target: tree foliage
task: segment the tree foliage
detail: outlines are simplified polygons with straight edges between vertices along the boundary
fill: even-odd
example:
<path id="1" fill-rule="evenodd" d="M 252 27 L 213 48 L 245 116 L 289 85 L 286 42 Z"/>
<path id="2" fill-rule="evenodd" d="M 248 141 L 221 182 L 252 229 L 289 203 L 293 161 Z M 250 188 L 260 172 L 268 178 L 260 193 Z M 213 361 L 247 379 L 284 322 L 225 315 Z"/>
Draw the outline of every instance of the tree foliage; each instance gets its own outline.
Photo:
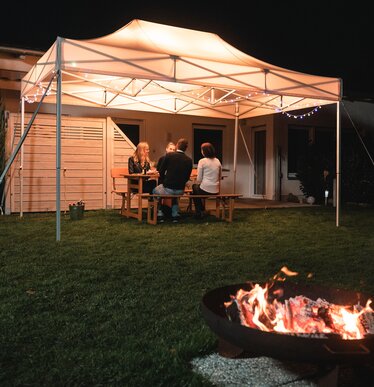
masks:
<path id="1" fill-rule="evenodd" d="M 355 132 L 343 133 L 342 139 L 341 162 L 341 197 L 343 202 L 363 203 L 374 204 L 374 166 L 370 158 L 373 158 L 374 146 L 373 137 L 369 134 L 362 136 L 362 140 L 365 145 L 365 148 Z M 319 143 L 314 143 L 309 145 L 305 154 L 301 161 L 297 175 L 300 182 L 300 188 L 305 196 L 314 196 L 317 204 L 324 202 L 324 192 L 326 188 L 329 190 L 329 197 L 332 197 L 333 185 L 333 179 L 336 173 L 335 158 L 335 152 L 327 152 Z M 329 170 L 329 175 L 327 179 L 324 176 L 324 170 Z"/>
<path id="2" fill-rule="evenodd" d="M 324 192 L 327 187 L 329 190 L 329 196 L 332 196 L 332 186 L 331 177 L 334 169 L 332 159 L 333 155 L 329 154 L 319 145 L 315 143 L 309 144 L 303 158 L 300 160 L 299 169 L 297 172 L 297 177 L 300 181 L 300 189 L 306 197 L 312 196 L 316 199 L 316 203 L 322 203 L 324 199 Z M 328 179 L 324 179 L 324 170 L 329 170 L 329 175 Z"/>
<path id="3" fill-rule="evenodd" d="M 364 136 L 362 136 L 362 140 L 366 147 L 360 142 L 358 136 L 348 136 L 344 139 L 342 157 L 342 197 L 344 201 L 349 202 L 374 204 L 374 166 L 370 158 L 373 158 L 374 146 L 373 137 L 368 133 Z"/>

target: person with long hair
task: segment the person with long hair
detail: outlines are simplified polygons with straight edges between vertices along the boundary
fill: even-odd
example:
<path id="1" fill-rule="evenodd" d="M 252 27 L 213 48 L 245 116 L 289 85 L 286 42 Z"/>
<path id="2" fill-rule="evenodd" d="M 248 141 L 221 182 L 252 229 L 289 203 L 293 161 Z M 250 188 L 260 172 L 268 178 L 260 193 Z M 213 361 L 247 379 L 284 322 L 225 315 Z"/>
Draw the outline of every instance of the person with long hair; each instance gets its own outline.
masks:
<path id="1" fill-rule="evenodd" d="M 135 174 L 142 173 L 147 174 L 151 169 L 151 162 L 149 156 L 150 149 L 148 142 L 139 142 L 132 156 L 128 160 L 128 164 L 129 174 Z M 143 193 L 151 193 L 156 186 L 156 180 L 152 179 L 148 179 L 143 182 Z"/>
<path id="2" fill-rule="evenodd" d="M 204 157 L 199 160 L 197 168 L 197 176 L 196 183 L 192 187 L 192 195 L 197 195 L 218 194 L 220 191 L 220 183 L 222 176 L 222 168 L 221 163 L 218 158 L 217 160 L 214 146 L 211 143 L 207 142 L 201 145 L 201 152 Z M 196 212 L 196 218 L 200 219 L 204 217 L 205 205 L 205 201 L 200 198 L 193 198 Z"/>

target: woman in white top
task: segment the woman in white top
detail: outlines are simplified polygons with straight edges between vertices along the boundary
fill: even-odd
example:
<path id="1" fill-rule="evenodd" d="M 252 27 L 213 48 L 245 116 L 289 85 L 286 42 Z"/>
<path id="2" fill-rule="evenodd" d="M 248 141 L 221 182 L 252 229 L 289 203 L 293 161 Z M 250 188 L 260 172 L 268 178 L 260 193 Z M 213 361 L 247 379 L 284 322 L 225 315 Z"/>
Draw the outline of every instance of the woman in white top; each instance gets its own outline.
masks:
<path id="1" fill-rule="evenodd" d="M 192 185 L 192 195 L 197 195 L 216 194 L 220 192 L 220 185 L 222 170 L 221 162 L 215 157 L 215 147 L 210 143 L 206 142 L 201 145 L 201 152 L 204 157 L 198 162 L 196 183 Z M 196 211 L 196 218 L 202 218 L 204 215 L 205 207 L 204 209 L 205 200 L 198 198 L 193 198 Z"/>

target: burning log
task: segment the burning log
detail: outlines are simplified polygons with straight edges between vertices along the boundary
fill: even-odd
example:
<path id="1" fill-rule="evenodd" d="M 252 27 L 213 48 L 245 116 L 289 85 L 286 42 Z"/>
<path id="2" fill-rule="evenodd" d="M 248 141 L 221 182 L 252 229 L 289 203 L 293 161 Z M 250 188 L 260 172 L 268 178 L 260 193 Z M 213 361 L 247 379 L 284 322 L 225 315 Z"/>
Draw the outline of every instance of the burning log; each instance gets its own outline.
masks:
<path id="1" fill-rule="evenodd" d="M 366 333 L 369 334 L 374 334 L 374 314 L 372 313 L 364 312 L 366 313 L 362 313 L 359 318 L 360 320 L 360 322 L 364 328 Z"/>
<path id="2" fill-rule="evenodd" d="M 367 334 L 374 334 L 374 313 L 370 306 L 371 301 L 369 300 L 366 306 L 355 305 L 350 307 L 334 304 L 320 298 L 313 300 L 307 297 L 300 295 L 287 299 L 282 303 L 275 299 L 271 301 L 268 296 L 268 289 L 267 284 L 263 287 L 256 283 L 250 291 L 239 290 L 236 295 L 232 297 L 232 301 L 226 304 L 226 308 L 231 308 L 231 304 L 235 303 L 241 324 L 248 327 L 270 332 L 314 334 L 319 333 L 331 333 L 340 335 L 344 339 L 361 339 Z"/>
<path id="3" fill-rule="evenodd" d="M 322 306 L 318 307 L 317 314 L 324 322 L 325 323 L 327 327 L 331 328 L 333 330 L 335 329 L 333 321 L 329 312 L 329 308 L 324 305 L 325 306 Z"/>
<path id="4" fill-rule="evenodd" d="M 285 300 L 285 309 L 286 313 L 285 320 L 285 328 L 290 331 L 294 330 L 293 329 L 293 321 L 292 308 L 288 300 Z"/>
<path id="5" fill-rule="evenodd" d="M 374 360 L 374 313 L 370 306 L 370 296 L 364 293 L 336 288 L 329 288 L 318 285 L 272 281 L 274 286 L 267 284 L 245 283 L 235 284 L 211 290 L 204 295 L 201 306 L 204 317 L 210 328 L 223 340 L 236 347 L 235 356 L 244 351 L 250 356 L 266 356 L 285 360 L 308 361 L 328 363 L 365 362 Z M 241 311 L 246 314 L 240 316 Z"/>

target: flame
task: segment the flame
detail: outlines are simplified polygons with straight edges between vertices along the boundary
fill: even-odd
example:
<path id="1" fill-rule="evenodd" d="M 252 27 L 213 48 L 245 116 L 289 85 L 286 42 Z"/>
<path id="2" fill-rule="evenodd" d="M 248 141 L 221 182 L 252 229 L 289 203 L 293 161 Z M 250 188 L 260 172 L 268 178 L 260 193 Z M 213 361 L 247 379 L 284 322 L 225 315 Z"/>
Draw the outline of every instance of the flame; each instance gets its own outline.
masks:
<path id="1" fill-rule="evenodd" d="M 298 274 L 284 267 L 263 287 L 258 284 L 253 285 L 251 291 L 240 290 L 232 297 L 230 302 L 224 303 L 227 308 L 234 303 L 239 311 L 240 321 L 242 325 L 268 332 L 313 334 L 318 333 L 334 333 L 340 335 L 344 340 L 361 339 L 368 333 L 374 333 L 373 323 L 374 317 L 370 299 L 364 308 L 360 305 L 348 306 L 336 305 L 319 298 L 315 301 L 301 295 L 293 297 L 281 302 L 276 299 L 283 295 L 282 289 L 274 290 L 269 298 L 269 290 L 276 280 L 285 280 L 280 273 L 292 276 Z M 369 329 L 365 329 L 365 323 L 369 325 Z M 273 302 L 268 301 L 276 296 Z"/>
<path id="2" fill-rule="evenodd" d="M 283 266 L 280 270 L 280 271 L 289 276 L 295 276 L 299 274 L 296 272 L 291 271 L 285 266 Z"/>

